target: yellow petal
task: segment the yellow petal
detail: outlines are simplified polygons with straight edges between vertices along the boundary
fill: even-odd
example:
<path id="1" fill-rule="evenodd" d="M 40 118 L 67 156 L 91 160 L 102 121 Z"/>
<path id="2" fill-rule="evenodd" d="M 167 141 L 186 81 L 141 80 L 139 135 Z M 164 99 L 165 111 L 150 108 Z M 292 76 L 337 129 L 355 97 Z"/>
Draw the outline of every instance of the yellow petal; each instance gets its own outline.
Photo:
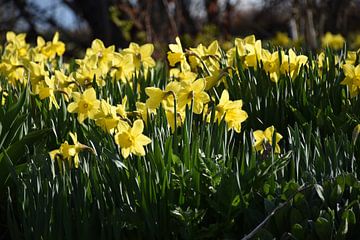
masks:
<path id="1" fill-rule="evenodd" d="M 74 92 L 73 91 L 72 96 L 75 102 L 76 100 L 76 102 L 79 101 L 80 97 L 81 99 L 81 94 L 78 92 Z"/>
<path id="2" fill-rule="evenodd" d="M 272 126 L 268 127 L 266 130 L 265 128 L 264 134 L 267 140 L 268 139 L 271 143 L 272 141 L 273 135 L 275 130 L 274 126 Z"/>
<path id="3" fill-rule="evenodd" d="M 136 136 L 140 135 L 143 131 L 144 125 L 142 120 L 138 119 L 133 123 L 133 126 L 131 130 L 131 134 L 132 136 Z"/>
<path id="4" fill-rule="evenodd" d="M 178 62 L 182 62 L 181 61 L 183 58 L 183 53 L 175 53 L 169 52 L 167 57 L 169 62 L 170 66 L 176 66 L 174 65 Z"/>
<path id="5" fill-rule="evenodd" d="M 193 87 L 194 92 L 199 92 L 204 91 L 205 87 L 205 79 L 200 79 L 196 80 L 192 85 L 192 89 Z"/>
<path id="6" fill-rule="evenodd" d="M 60 153 L 59 149 L 56 149 L 49 152 L 49 153 L 51 160 L 55 160 L 56 155 L 60 154 Z"/>
<path id="7" fill-rule="evenodd" d="M 73 113 L 74 111 L 75 113 L 78 107 L 77 103 L 73 102 L 69 104 L 67 108 L 68 112 Z"/>
<path id="8" fill-rule="evenodd" d="M 79 166 L 79 157 L 77 153 L 74 157 L 74 164 L 75 168 L 78 168 Z"/>
<path id="9" fill-rule="evenodd" d="M 140 53 L 142 58 L 149 57 L 151 56 L 154 50 L 154 48 L 153 44 L 145 44 L 141 46 L 140 49 Z"/>
<path id="10" fill-rule="evenodd" d="M 78 113 L 78 118 L 77 118 L 80 124 L 83 123 L 83 122 L 87 116 L 84 116 L 86 115 L 82 113 Z"/>
<path id="11" fill-rule="evenodd" d="M 164 97 L 164 94 L 162 90 L 158 88 L 152 87 L 147 87 L 145 90 L 145 92 L 149 97 L 146 102 L 146 106 L 151 109 L 156 109 L 160 104 Z"/>
<path id="12" fill-rule="evenodd" d="M 94 40 L 93 41 L 91 47 L 93 49 L 97 51 L 104 49 L 105 47 L 103 43 L 100 39 L 96 39 Z"/>
<path id="13" fill-rule="evenodd" d="M 152 142 L 150 138 L 142 134 L 141 134 L 137 136 L 135 142 L 141 145 L 146 145 Z"/>
<path id="14" fill-rule="evenodd" d="M 254 137 L 256 141 L 260 141 L 264 139 L 265 138 L 264 133 L 262 130 L 257 130 L 253 132 Z"/>
<path id="15" fill-rule="evenodd" d="M 125 159 L 129 157 L 128 156 L 130 155 L 130 148 L 122 148 L 121 151 L 122 155 Z"/>
<path id="16" fill-rule="evenodd" d="M 351 78 L 351 79 L 354 78 L 355 74 L 355 67 L 353 65 L 347 64 L 345 64 L 342 66 L 345 76 Z"/>
<path id="17" fill-rule="evenodd" d="M 135 144 L 135 146 L 133 148 L 134 153 L 139 156 L 144 156 L 145 154 L 145 150 L 143 146 L 139 144 Z"/>
<path id="18" fill-rule="evenodd" d="M 83 94 L 83 96 L 86 100 L 91 101 L 96 100 L 96 93 L 94 89 L 92 88 L 88 88 L 90 89 L 85 90 Z"/>
<path id="19" fill-rule="evenodd" d="M 222 104 L 220 105 L 224 104 L 229 101 L 229 94 L 227 90 L 225 90 L 227 89 L 223 90 L 220 100 L 219 104 Z"/>
<path id="20" fill-rule="evenodd" d="M 69 134 L 73 142 L 74 145 L 75 143 L 75 146 L 78 142 L 77 137 L 77 133 L 75 133 L 69 132 Z"/>
<path id="21" fill-rule="evenodd" d="M 355 72 L 355 76 L 358 78 L 360 78 L 360 64 L 355 67 L 355 71 L 353 72 Z"/>

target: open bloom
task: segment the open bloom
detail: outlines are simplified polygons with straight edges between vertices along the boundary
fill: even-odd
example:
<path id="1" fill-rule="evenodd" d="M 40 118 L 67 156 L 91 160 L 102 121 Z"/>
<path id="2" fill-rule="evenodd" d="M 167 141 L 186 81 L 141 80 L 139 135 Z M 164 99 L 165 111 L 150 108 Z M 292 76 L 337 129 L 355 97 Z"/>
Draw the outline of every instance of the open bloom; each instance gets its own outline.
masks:
<path id="1" fill-rule="evenodd" d="M 352 97 L 357 96 L 360 90 L 360 64 L 355 67 L 354 65 L 348 64 L 344 64 L 342 67 L 344 72 L 345 78 L 340 84 L 349 86 L 348 87 L 350 92 L 350 96 Z"/>
<path id="2" fill-rule="evenodd" d="M 253 146 L 254 147 L 256 151 L 260 151 L 262 153 L 270 147 L 275 145 L 275 153 L 280 153 L 280 147 L 277 143 L 282 139 L 282 135 L 278 133 L 275 132 L 275 130 L 274 126 L 271 126 L 264 130 L 266 131 L 258 130 L 254 131 L 253 133 L 255 140 L 255 142 Z M 273 143 L 273 135 L 275 138 L 275 143 Z"/>
<path id="3" fill-rule="evenodd" d="M 204 90 L 205 90 L 205 81 L 204 79 L 200 79 L 195 81 L 194 82 L 186 81 L 181 82 L 182 87 L 178 94 L 179 96 L 178 100 L 179 102 L 179 107 L 182 108 L 186 106 L 186 105 L 190 106 L 193 100 L 193 112 L 197 114 L 199 114 L 202 112 L 204 104 L 205 104 L 210 101 L 210 97 L 208 95 Z"/>
<path id="4" fill-rule="evenodd" d="M 241 123 L 245 121 L 248 117 L 248 114 L 243 110 L 242 109 L 242 100 L 231 101 L 229 98 L 229 94 L 227 90 L 224 90 L 222 93 L 219 104 L 216 107 L 215 117 L 218 121 L 219 124 L 224 117 L 226 124 L 227 122 L 228 130 L 233 129 L 238 133 L 241 131 Z"/>
<path id="5" fill-rule="evenodd" d="M 127 158 L 130 154 L 130 153 L 134 154 L 138 156 L 143 156 L 145 155 L 145 151 L 144 146 L 150 143 L 151 143 L 151 139 L 146 136 L 142 134 L 144 126 L 143 121 L 138 119 L 134 123 L 132 128 L 128 127 L 124 129 L 120 129 L 118 133 L 115 136 L 115 141 L 117 145 L 121 148 L 121 153 L 124 158 Z"/>
<path id="6" fill-rule="evenodd" d="M 85 90 L 83 94 L 76 92 L 73 93 L 74 102 L 70 103 L 67 108 L 70 113 L 74 112 L 78 113 L 78 120 L 81 124 L 87 118 L 94 119 L 94 118 L 97 113 L 99 109 L 100 103 L 98 99 L 96 97 L 96 93 L 94 89 L 92 88 L 88 88 L 90 89 Z"/>
<path id="7" fill-rule="evenodd" d="M 145 44 L 141 46 L 135 43 L 130 43 L 129 48 L 125 49 L 124 48 L 124 53 L 129 54 L 133 56 L 133 63 L 136 69 L 140 69 L 140 68 L 142 64 L 145 68 L 150 67 L 154 67 L 156 64 L 154 60 L 151 56 L 154 50 L 154 45 L 152 44 Z"/>
<path id="8" fill-rule="evenodd" d="M 188 71 L 190 70 L 190 66 L 187 61 L 185 53 L 183 51 L 182 45 L 179 37 L 176 37 L 176 44 L 169 44 L 169 49 L 172 50 L 167 53 L 168 56 L 167 56 L 170 66 L 175 66 L 176 63 L 180 62 L 180 66 L 182 71 Z"/>
<path id="9" fill-rule="evenodd" d="M 146 95 L 150 97 L 146 100 L 146 106 L 150 109 L 155 109 L 159 107 L 161 103 L 162 103 L 164 107 L 173 106 L 174 104 L 174 98 L 178 93 L 181 87 L 182 86 L 178 83 L 180 82 L 173 81 L 168 84 L 164 90 L 154 87 L 147 87 L 145 90 Z"/>

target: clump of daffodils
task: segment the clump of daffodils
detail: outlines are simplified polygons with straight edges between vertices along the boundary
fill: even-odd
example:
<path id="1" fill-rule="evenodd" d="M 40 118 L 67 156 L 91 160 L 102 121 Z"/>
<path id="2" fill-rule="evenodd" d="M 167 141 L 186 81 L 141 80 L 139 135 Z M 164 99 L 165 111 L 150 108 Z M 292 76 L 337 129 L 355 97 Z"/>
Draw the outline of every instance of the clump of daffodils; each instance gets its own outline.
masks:
<path id="1" fill-rule="evenodd" d="M 134 155 L 141 156 L 145 155 L 145 148 L 152 140 L 143 134 L 144 125 L 148 124 L 158 112 L 159 108 L 163 109 L 169 127 L 173 133 L 182 126 L 188 113 L 201 116 L 209 123 L 213 112 L 214 120 L 219 124 L 224 121 L 228 129 L 240 133 L 243 124 L 247 119 L 246 104 L 240 99 L 230 100 L 228 77 L 241 76 L 239 69 L 264 71 L 269 80 L 276 84 L 285 76 L 295 81 L 302 68 L 317 67 L 319 75 L 329 70 L 329 60 L 324 52 L 319 53 L 317 58 L 310 62 L 307 56 L 299 54 L 293 49 L 271 51 L 263 48 L 263 43 L 253 35 L 242 38 L 236 38 L 232 47 L 225 52 L 216 40 L 207 46 L 202 44 L 188 48 L 182 45 L 180 38 L 176 36 L 175 43 L 169 44 L 167 59 L 170 67 L 167 84 L 162 87 L 151 85 L 143 87 L 144 82 L 138 82 L 136 86 L 132 80 L 135 77 L 146 78 L 152 73 L 156 63 L 152 57 L 154 45 L 150 43 L 140 45 L 131 42 L 127 48 L 117 50 L 114 45 L 106 46 L 100 39 L 95 39 L 87 50 L 84 57 L 75 60 L 74 67 L 62 62 L 62 58 L 67 46 L 61 41 L 57 32 L 49 42 L 38 36 L 36 46 L 32 46 L 26 42 L 26 35 L 7 32 L 6 43 L 1 50 L 0 73 L 10 87 L 29 84 L 33 95 L 50 110 L 58 111 L 62 106 L 75 116 L 80 124 L 92 123 L 101 128 L 105 134 L 112 135 L 124 158 Z M 348 52 L 344 63 L 340 64 L 346 78 L 340 83 L 347 86 L 351 97 L 358 96 L 360 89 L 360 65 L 358 65 L 358 52 Z M 263 131 L 259 130 L 254 132 L 255 143 L 253 148 L 262 153 L 273 145 L 276 153 L 281 152 L 278 143 L 282 137 L 272 126 Z M 79 166 L 78 154 L 85 145 L 78 144 L 76 134 L 71 134 L 74 144 L 64 143 L 50 154 L 52 159 L 73 162 L 75 167 Z M 111 95 L 102 99 L 102 94 L 96 90 L 112 85 L 123 89 L 124 85 L 137 92 L 144 91 L 148 99 L 143 99 L 144 94 L 135 94 L 139 97 L 129 104 L 126 96 L 122 96 L 122 100 L 116 103 Z M 322 40 L 323 45 L 338 49 L 342 48 L 344 41 L 343 36 L 327 33 Z M 284 35 L 278 34 L 279 41 L 288 46 L 290 40 Z M 0 87 L 1 104 L 4 105 L 7 92 Z M 335 55 L 334 59 L 336 63 L 340 63 L 342 59 Z M 220 88 L 222 96 L 217 96 Z"/>
<path id="2" fill-rule="evenodd" d="M 171 80 L 164 89 L 153 87 L 147 87 L 145 91 L 148 97 L 146 104 L 147 109 L 154 111 L 161 106 L 165 111 L 167 120 L 170 127 L 173 132 L 184 123 L 186 109 L 190 110 L 195 114 L 205 114 L 206 119 L 210 122 L 210 114 L 208 111 L 211 98 L 209 91 L 216 87 L 222 83 L 226 85 L 225 77 L 229 72 L 230 68 L 221 69 L 220 62 L 221 57 L 219 44 L 216 40 L 207 47 L 201 44 L 196 48 L 190 48 L 188 51 L 183 49 L 180 39 L 176 37 L 176 44 L 169 44 L 168 58 L 170 66 L 175 67 L 170 70 L 170 78 Z M 230 101 L 227 89 L 222 94 L 219 104 L 216 108 L 217 121 L 220 123 L 223 118 L 227 124 L 229 130 L 233 129 L 238 133 L 241 129 L 241 123 L 247 119 L 247 113 L 242 108 L 242 100 Z M 249 57 L 249 61 L 256 61 L 256 57 Z M 207 72 L 207 76 L 200 75 L 199 72 Z M 256 49 L 250 47 L 256 56 Z M 259 48 L 259 41 L 256 47 Z"/>

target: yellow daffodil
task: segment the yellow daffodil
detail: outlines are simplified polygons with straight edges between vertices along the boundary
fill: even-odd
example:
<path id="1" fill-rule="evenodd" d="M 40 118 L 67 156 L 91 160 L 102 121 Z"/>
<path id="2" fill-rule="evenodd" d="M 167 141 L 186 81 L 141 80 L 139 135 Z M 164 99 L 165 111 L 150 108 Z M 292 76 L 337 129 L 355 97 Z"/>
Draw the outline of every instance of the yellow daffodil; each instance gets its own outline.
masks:
<path id="1" fill-rule="evenodd" d="M 18 57 L 12 56 L 10 56 L 6 59 L 2 59 L 0 63 L 0 73 L 7 77 L 8 82 L 13 85 L 16 85 L 17 82 L 24 83 L 26 82 L 24 81 L 25 75 L 25 69 Z"/>
<path id="2" fill-rule="evenodd" d="M 199 67 L 202 69 L 204 68 L 204 64 L 208 67 L 213 66 L 217 68 L 221 67 L 220 66 L 219 61 L 221 54 L 220 54 L 218 41 L 214 41 L 207 47 L 206 47 L 201 44 L 198 45 L 197 48 L 190 48 L 190 52 L 189 61 L 192 68 L 193 69 L 197 69 L 195 68 Z"/>
<path id="3" fill-rule="evenodd" d="M 111 78 L 112 77 L 116 80 L 121 80 L 119 81 L 125 82 L 131 79 L 135 71 L 134 57 L 120 53 L 115 52 L 113 57 L 113 65 L 110 74 Z"/>
<path id="4" fill-rule="evenodd" d="M 96 119 L 95 121 L 96 125 L 100 126 L 104 131 L 109 133 L 113 133 L 118 124 L 120 120 L 116 113 L 116 107 L 111 105 L 106 101 L 102 99 L 100 102 L 100 105 L 99 110 L 94 118 Z"/>
<path id="5" fill-rule="evenodd" d="M 263 66 L 265 71 L 269 74 L 271 81 L 275 82 L 276 83 L 278 81 L 279 77 L 280 65 L 279 54 L 277 51 L 272 53 L 271 53 L 267 50 L 263 50 L 262 59 Z"/>
<path id="6" fill-rule="evenodd" d="M 222 82 L 225 84 L 227 84 L 225 80 L 229 70 L 230 70 L 230 68 L 222 69 L 211 67 L 210 69 L 209 76 L 204 77 L 206 83 L 205 88 L 205 90 L 209 90 L 212 88 L 217 86 Z"/>
<path id="7" fill-rule="evenodd" d="M 189 81 L 194 82 L 197 77 L 197 73 L 192 72 L 190 71 L 182 72 L 177 68 L 173 68 L 169 70 L 169 75 L 172 80 L 176 80 L 181 82 L 182 81 Z"/>
<path id="8" fill-rule="evenodd" d="M 306 64 L 308 59 L 307 56 L 303 55 L 295 55 L 297 54 L 293 51 L 295 50 L 290 49 L 287 56 L 284 52 L 284 51 L 281 52 L 282 58 L 281 57 L 282 60 L 280 68 L 280 72 L 283 74 L 288 74 L 293 80 L 298 74 L 301 66 Z"/>
<path id="9" fill-rule="evenodd" d="M 83 94 L 79 93 L 80 92 L 75 92 L 72 94 L 74 101 L 75 102 L 70 103 L 68 106 L 67 110 L 71 113 L 77 113 L 78 115 L 77 119 L 81 124 L 87 118 L 94 119 L 95 115 L 98 113 L 100 104 L 99 100 L 96 97 L 96 93 L 94 89 L 92 88 L 88 88 L 90 89 L 85 90 Z"/>
<path id="10" fill-rule="evenodd" d="M 30 80 L 32 84 L 33 88 L 35 88 L 36 84 L 45 79 L 45 76 L 49 76 L 49 72 L 45 70 L 45 68 L 44 63 L 40 63 L 30 62 L 28 67 L 30 76 Z"/>
<path id="11" fill-rule="evenodd" d="M 83 150 L 87 149 L 93 151 L 95 151 L 93 149 L 85 145 L 78 142 L 76 133 L 72 133 L 70 132 L 69 134 L 74 144 L 70 145 L 67 140 L 63 143 L 62 143 L 59 149 L 51 150 L 53 151 L 49 152 L 50 157 L 53 161 L 57 160 L 59 165 L 60 170 L 62 170 L 62 161 L 67 161 L 71 168 L 73 163 L 76 169 L 77 167 L 78 169 L 80 163 L 78 154 Z"/>
<path id="12" fill-rule="evenodd" d="M 168 124 L 169 124 L 172 132 L 173 133 L 175 132 L 176 128 L 182 126 L 185 120 L 185 111 L 177 108 L 176 117 L 174 111 L 174 107 L 165 107 L 165 112 Z"/>
<path id="13" fill-rule="evenodd" d="M 148 116 L 150 116 L 150 114 L 156 114 L 156 110 L 154 109 L 149 109 L 146 105 L 146 103 L 138 102 L 136 102 L 136 108 L 137 112 L 141 115 L 141 117 L 146 125 L 148 121 Z"/>
<path id="14" fill-rule="evenodd" d="M 329 32 L 328 32 L 322 37 L 321 42 L 322 40 L 322 45 L 323 47 L 327 47 L 327 46 L 336 50 L 338 50 L 342 48 L 345 42 L 345 41 L 344 37 L 340 34 L 335 34 L 335 35 Z"/>
<path id="15" fill-rule="evenodd" d="M 23 33 L 19 34 L 15 34 L 14 32 L 7 32 L 6 37 L 7 44 L 5 48 L 5 54 L 9 54 L 10 53 L 19 57 L 24 57 L 28 54 L 29 44 L 27 44 L 25 40 L 26 36 L 27 35 Z"/>
<path id="16" fill-rule="evenodd" d="M 42 47 L 41 52 L 44 55 L 48 58 L 54 58 L 57 54 L 57 56 L 61 56 L 64 54 L 65 50 L 65 45 L 63 42 L 59 41 L 59 34 L 60 33 L 56 32 L 53 37 L 52 41 L 51 42 L 47 42 L 45 46 Z"/>
<path id="17" fill-rule="evenodd" d="M 345 60 L 345 63 L 348 64 L 354 65 L 356 62 L 358 56 L 358 52 L 354 51 L 348 51 L 346 56 L 347 56 Z"/>
<path id="18" fill-rule="evenodd" d="M 358 95 L 360 91 L 360 64 L 355 67 L 354 65 L 348 64 L 344 64 L 342 67 L 342 68 L 344 72 L 345 78 L 341 83 L 343 85 L 347 85 L 349 89 L 350 93 L 350 96 L 353 97 Z"/>
<path id="19" fill-rule="evenodd" d="M 55 82 L 55 78 L 53 75 L 50 79 L 47 75 L 42 83 L 44 84 L 39 84 L 39 96 L 41 100 L 46 99 L 44 98 L 49 98 L 50 102 L 49 103 L 49 110 L 51 110 L 53 105 L 58 109 L 60 108 L 58 104 L 54 94 L 56 90 Z"/>
<path id="20" fill-rule="evenodd" d="M 261 60 L 261 41 L 259 40 L 257 41 L 254 35 L 251 35 L 244 38 L 245 39 L 240 38 L 236 38 L 235 41 L 234 47 L 228 50 L 227 55 L 229 66 L 233 66 L 237 57 L 237 54 L 240 59 L 241 63 L 244 67 L 255 67 L 256 69 L 257 63 L 257 62 Z"/>
<path id="21" fill-rule="evenodd" d="M 141 65 L 142 65 L 146 68 L 155 66 L 155 62 L 153 58 L 151 56 L 154 50 L 154 48 L 153 44 L 145 44 L 141 46 L 135 43 L 130 43 L 129 48 L 124 49 L 123 52 L 126 54 L 131 54 L 133 57 L 133 63 L 136 69 L 140 69 Z"/>
<path id="22" fill-rule="evenodd" d="M 142 120 L 136 120 L 133 124 L 132 128 L 129 127 L 128 129 L 119 131 L 115 136 L 115 140 L 116 144 L 120 147 L 122 156 L 126 159 L 130 154 L 134 154 L 138 156 L 143 156 L 145 155 L 145 151 L 144 146 L 150 143 L 151 143 L 151 139 L 146 136 L 142 134 L 144 126 Z"/>
<path id="23" fill-rule="evenodd" d="M 127 106 L 127 96 L 123 96 L 125 97 L 123 98 L 121 104 L 117 104 L 116 108 L 116 112 L 121 118 L 126 119 L 127 117 L 126 104 Z"/>
<path id="24" fill-rule="evenodd" d="M 158 88 L 154 87 L 149 87 L 145 88 L 145 92 L 148 97 L 149 95 L 149 97 L 146 101 L 146 106 L 150 109 L 154 109 L 158 108 L 161 103 L 162 103 L 167 106 L 174 106 L 174 99 L 181 88 L 180 83 L 176 82 L 171 82 L 166 86 L 165 90 L 162 90 Z"/>
<path id="25" fill-rule="evenodd" d="M 272 40 L 275 45 L 279 45 L 284 47 L 288 47 L 292 45 L 292 41 L 289 37 L 287 33 L 282 32 L 278 32 L 274 35 L 276 36 Z"/>
<path id="26" fill-rule="evenodd" d="M 257 68 L 258 61 L 259 62 L 262 58 L 262 47 L 261 40 L 255 40 L 257 41 L 253 44 L 246 44 L 245 47 L 247 53 L 245 57 L 245 62 L 244 62 L 247 67 L 252 67 Z"/>
<path id="27" fill-rule="evenodd" d="M 55 70 L 55 77 L 56 81 L 58 84 L 58 91 L 59 89 L 64 95 L 66 101 L 69 101 L 71 94 L 76 88 L 75 80 L 72 73 L 68 75 L 67 76 L 64 72 L 57 70 Z"/>
<path id="28" fill-rule="evenodd" d="M 248 114 L 243 110 L 242 109 L 242 100 L 238 100 L 234 101 L 229 100 L 229 94 L 227 90 L 223 90 L 219 103 L 216 107 L 215 110 L 215 117 L 217 120 L 219 124 L 223 117 L 226 123 L 227 123 L 228 129 L 229 130 L 234 129 L 238 134 L 241 130 L 241 123 L 245 121 L 248 117 Z"/>
<path id="29" fill-rule="evenodd" d="M 104 78 L 103 77 L 103 73 L 101 69 L 102 68 L 91 68 L 89 63 L 88 65 L 85 59 L 84 61 L 83 61 L 79 64 L 80 66 L 75 73 L 75 75 L 74 76 L 77 82 L 78 83 L 83 86 L 87 86 L 91 84 L 92 84 L 94 77 L 98 86 L 104 86 L 105 84 Z"/>
<path id="30" fill-rule="evenodd" d="M 197 114 L 199 114 L 202 112 L 204 104 L 208 102 L 209 102 L 210 99 L 208 95 L 204 90 L 205 90 L 205 81 L 204 79 L 200 79 L 195 81 L 194 82 L 186 81 L 181 82 L 181 88 L 178 94 L 178 103 L 180 109 L 181 109 L 187 105 L 189 106 L 193 103 L 193 112 Z"/>
<path id="31" fill-rule="evenodd" d="M 185 53 L 183 51 L 182 45 L 179 37 L 176 37 L 176 44 L 169 44 L 169 48 L 171 51 L 167 53 L 167 56 L 170 66 L 175 66 L 175 64 L 179 62 L 180 63 L 181 71 L 190 71 L 190 66 L 187 61 Z"/>
<path id="32" fill-rule="evenodd" d="M 253 133 L 255 140 L 255 142 L 253 146 L 254 147 L 256 151 L 260 151 L 262 155 L 265 150 L 267 150 L 273 146 L 275 146 L 275 153 L 280 153 L 280 147 L 277 143 L 282 139 L 282 135 L 276 132 L 274 126 L 272 126 L 267 128 L 266 127 L 265 131 L 259 130 L 254 131 Z M 275 138 L 275 143 L 273 143 L 273 135 Z"/>
<path id="33" fill-rule="evenodd" d="M 228 108 L 225 115 L 225 122 L 227 123 L 228 129 L 228 130 L 233 129 L 234 129 L 235 132 L 240 133 L 241 129 L 241 123 L 245 121 L 248 117 L 248 114 L 243 110 L 242 109 L 242 100 L 239 100 L 235 101 L 231 104 L 229 104 Z"/>
<path id="34" fill-rule="evenodd" d="M 101 40 L 95 39 L 92 43 L 91 48 L 86 49 L 86 54 L 84 59 L 77 59 L 76 62 L 79 66 L 76 72 L 75 77 L 78 82 L 82 85 L 86 85 L 92 82 L 95 76 L 96 82 L 98 86 L 105 86 L 105 79 L 107 75 L 110 71 L 114 65 L 115 59 L 114 55 L 115 51 L 115 46 L 111 46 L 106 48 Z"/>

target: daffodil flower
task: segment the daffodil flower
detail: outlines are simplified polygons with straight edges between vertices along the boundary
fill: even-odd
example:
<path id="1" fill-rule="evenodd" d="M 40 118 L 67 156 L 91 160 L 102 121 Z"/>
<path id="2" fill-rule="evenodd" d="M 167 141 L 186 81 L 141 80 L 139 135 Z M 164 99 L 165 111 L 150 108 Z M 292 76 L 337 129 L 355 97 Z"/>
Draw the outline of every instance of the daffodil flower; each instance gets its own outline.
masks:
<path id="1" fill-rule="evenodd" d="M 109 133 L 113 133 L 118 124 L 120 120 L 116 113 L 116 107 L 111 105 L 106 101 L 102 99 L 100 102 L 100 106 L 99 110 L 95 116 L 93 117 L 97 120 L 95 120 L 95 124 L 101 127 L 104 131 Z"/>
<path id="2" fill-rule="evenodd" d="M 56 90 L 55 81 L 55 77 L 53 76 L 50 78 L 46 76 L 45 79 L 44 84 L 39 86 L 39 96 L 41 100 L 46 99 L 44 98 L 49 98 L 50 102 L 49 106 L 49 110 L 51 110 L 53 105 L 58 109 L 60 108 L 55 97 L 54 93 Z"/>
<path id="3" fill-rule="evenodd" d="M 157 109 L 162 102 L 165 108 L 166 107 L 174 106 L 174 99 L 179 91 L 181 87 L 180 83 L 173 81 L 168 84 L 165 88 L 165 90 L 162 90 L 158 88 L 154 87 L 147 87 L 145 90 L 146 95 L 150 97 L 146 100 L 146 106 L 150 109 Z"/>
<path id="4" fill-rule="evenodd" d="M 193 112 L 197 114 L 199 114 L 202 112 L 204 104 L 206 104 L 210 99 L 208 95 L 204 90 L 205 90 L 205 81 L 204 79 L 200 79 L 193 82 L 187 81 L 185 81 L 181 82 L 181 86 L 182 86 L 178 94 L 179 108 L 181 109 L 185 107 L 186 105 L 190 106 L 193 101 Z"/>
<path id="5" fill-rule="evenodd" d="M 350 92 L 350 96 L 353 97 L 359 94 L 360 90 L 360 64 L 355 67 L 354 65 L 348 64 L 344 64 L 342 67 L 342 68 L 344 72 L 345 78 L 340 84 L 349 86 L 348 87 Z"/>
<path id="6" fill-rule="evenodd" d="M 176 44 L 169 44 L 169 48 L 171 51 L 166 54 L 169 56 L 167 56 L 170 66 L 175 66 L 175 64 L 179 62 L 181 67 L 181 70 L 184 71 L 190 71 L 190 66 L 187 61 L 186 58 L 186 56 L 183 50 L 181 42 L 179 37 L 176 37 Z"/>
<path id="7" fill-rule="evenodd" d="M 344 37 L 340 34 L 333 34 L 329 32 L 327 32 L 322 38 L 321 40 L 322 44 L 323 47 L 327 47 L 327 46 L 332 48 L 336 50 L 338 50 L 342 48 L 345 42 L 345 41 Z"/>
<path id="8" fill-rule="evenodd" d="M 52 41 L 47 43 L 46 44 L 41 50 L 41 53 L 50 59 L 55 57 L 57 54 L 57 56 L 61 56 L 64 54 L 65 50 L 65 45 L 63 42 L 59 41 L 59 34 L 60 33 L 56 32 L 53 37 Z"/>
<path id="9" fill-rule="evenodd" d="M 126 159 L 130 154 L 134 154 L 138 156 L 143 156 L 145 155 L 145 151 L 144 146 L 150 143 L 151 143 L 151 139 L 146 136 L 142 134 L 144 126 L 143 121 L 138 119 L 133 123 L 133 127 L 132 128 L 128 127 L 127 129 L 120 130 L 115 136 L 115 140 L 116 144 L 120 147 L 122 156 Z"/>
<path id="10" fill-rule="evenodd" d="M 243 110 L 242 109 L 242 100 L 231 101 L 229 98 L 229 94 L 227 90 L 223 90 L 219 103 L 216 107 L 215 110 L 215 117 L 218 121 L 219 124 L 222 119 L 224 119 L 227 124 L 228 130 L 234 129 L 238 134 L 241 130 L 241 123 L 245 121 L 248 117 L 248 114 Z"/>
<path id="11" fill-rule="evenodd" d="M 140 69 L 141 65 L 142 65 L 146 68 L 155 66 L 155 62 L 153 58 L 151 56 L 154 50 L 154 45 L 149 43 L 141 46 L 135 43 L 130 43 L 129 48 L 122 50 L 126 54 L 131 54 L 133 57 L 133 63 L 136 69 Z"/>
<path id="12" fill-rule="evenodd" d="M 74 164 L 75 168 L 78 168 L 80 163 L 79 158 L 79 153 L 84 150 L 90 150 L 93 152 L 95 151 L 91 148 L 79 142 L 78 142 L 76 133 L 72 133 L 70 132 L 69 134 L 73 142 L 72 146 L 67 140 L 63 143 L 62 143 L 59 149 L 56 149 L 49 152 L 50 157 L 53 161 L 57 160 L 59 165 L 60 170 L 62 170 L 62 161 L 68 161 L 69 166 L 72 167 L 72 164 Z"/>
<path id="13" fill-rule="evenodd" d="M 71 113 L 76 113 L 78 114 L 78 118 L 79 123 L 83 123 L 83 121 L 87 118 L 94 119 L 95 115 L 98 113 L 100 104 L 99 100 L 96 97 L 96 93 L 94 89 L 92 88 L 88 88 L 90 89 L 85 90 L 83 94 L 79 93 L 80 92 L 75 92 L 72 94 L 74 101 L 75 102 L 70 103 L 68 106 L 67 110 Z"/>
<path id="14" fill-rule="evenodd" d="M 276 132 L 274 126 L 271 126 L 267 128 L 266 127 L 265 131 L 259 130 L 254 131 L 253 133 L 255 140 L 255 142 L 253 146 L 254 147 L 256 151 L 260 151 L 261 155 L 270 145 L 270 147 L 275 145 L 275 153 L 280 153 L 280 147 L 278 144 L 278 142 L 282 139 L 282 135 Z M 273 136 L 275 133 L 275 142 L 273 145 Z"/>

